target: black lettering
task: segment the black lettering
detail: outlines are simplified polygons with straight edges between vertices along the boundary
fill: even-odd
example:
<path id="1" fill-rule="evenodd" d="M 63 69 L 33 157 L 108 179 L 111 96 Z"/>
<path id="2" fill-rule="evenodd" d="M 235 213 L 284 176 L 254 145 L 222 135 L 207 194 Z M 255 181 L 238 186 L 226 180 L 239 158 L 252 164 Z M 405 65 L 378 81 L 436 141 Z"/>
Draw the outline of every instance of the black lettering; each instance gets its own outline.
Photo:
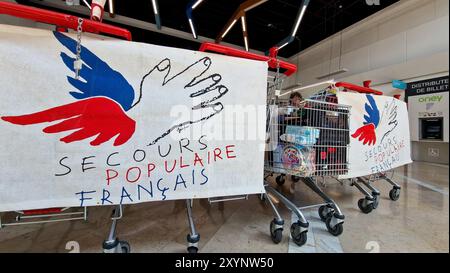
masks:
<path id="1" fill-rule="evenodd" d="M 204 147 L 199 149 L 202 150 L 203 150 L 207 149 L 208 145 L 203 142 L 202 141 L 203 138 L 207 136 L 205 135 L 203 135 L 199 138 L 198 143 L 200 144 Z"/>
<path id="2" fill-rule="evenodd" d="M 115 153 L 111 153 L 107 158 L 106 163 L 108 166 L 113 166 L 111 167 L 118 166 L 120 165 L 120 163 L 112 164 L 110 164 L 109 159 L 110 161 L 110 157 L 116 154 L 120 154 L 117 152 L 113 152 Z"/>
<path id="3" fill-rule="evenodd" d="M 164 158 L 165 157 L 170 153 L 171 149 L 171 144 L 169 144 L 169 148 L 166 154 L 164 156 L 161 152 L 161 148 L 159 144 L 158 146 L 158 151 L 160 156 Z"/>
<path id="4" fill-rule="evenodd" d="M 138 149 L 138 150 L 135 151 L 133 155 L 133 159 L 137 162 L 141 162 L 145 159 L 146 155 L 145 151 L 143 150 Z M 143 156 L 142 155 L 142 159 L 138 160 L 136 157 L 136 155 L 138 152 L 142 152 Z"/>
<path id="5" fill-rule="evenodd" d="M 65 173 L 55 174 L 55 176 L 63 176 L 69 174 L 71 172 L 71 168 L 69 166 L 65 165 L 61 162 L 64 162 L 62 161 L 68 158 L 67 156 L 62 158 L 61 159 L 59 162 L 60 165 L 68 169 L 67 170 Z"/>
<path id="6" fill-rule="evenodd" d="M 82 172 L 84 172 L 90 169 L 93 169 L 97 167 L 86 167 L 86 168 L 84 167 L 88 165 L 92 165 L 95 163 L 91 162 L 84 162 L 88 159 L 96 157 L 94 156 L 87 156 L 89 157 L 84 157 L 82 160 L 81 166 L 82 168 Z"/>
<path id="7" fill-rule="evenodd" d="M 194 151 L 189 148 L 188 147 L 190 143 L 189 139 L 185 138 L 184 138 L 179 141 L 180 151 L 181 155 L 183 152 L 183 148 L 184 148 L 192 152 Z M 182 144 L 183 140 L 185 140 L 188 142 L 184 145 Z"/>

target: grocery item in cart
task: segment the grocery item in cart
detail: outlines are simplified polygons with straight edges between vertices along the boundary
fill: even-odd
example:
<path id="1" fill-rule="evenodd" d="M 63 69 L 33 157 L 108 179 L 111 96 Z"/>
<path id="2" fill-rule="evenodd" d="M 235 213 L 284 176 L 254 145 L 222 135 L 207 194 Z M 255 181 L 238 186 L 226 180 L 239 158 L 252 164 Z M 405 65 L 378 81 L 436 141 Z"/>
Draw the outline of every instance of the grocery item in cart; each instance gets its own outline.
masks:
<path id="1" fill-rule="evenodd" d="M 318 139 L 320 134 L 320 130 L 315 128 L 302 126 L 296 126 L 288 125 L 287 127 L 286 125 L 286 130 L 285 134 L 281 135 L 280 138 L 282 141 L 303 145 L 312 145 L 316 144 L 317 140 Z"/>
<path id="2" fill-rule="evenodd" d="M 286 143 L 281 143 L 273 153 L 274 163 L 273 168 L 283 170 L 283 173 L 285 173 L 297 176 L 311 176 L 315 171 L 315 149 L 302 145 Z"/>

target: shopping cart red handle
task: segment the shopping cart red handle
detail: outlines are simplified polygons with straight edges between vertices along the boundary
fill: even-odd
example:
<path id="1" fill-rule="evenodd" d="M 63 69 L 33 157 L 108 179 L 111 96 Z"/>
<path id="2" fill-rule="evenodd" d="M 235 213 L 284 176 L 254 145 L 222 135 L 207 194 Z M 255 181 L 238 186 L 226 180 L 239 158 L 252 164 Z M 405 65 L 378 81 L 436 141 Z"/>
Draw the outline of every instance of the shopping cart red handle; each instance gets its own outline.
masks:
<path id="1" fill-rule="evenodd" d="M 55 25 L 60 28 L 62 27 L 76 30 L 78 26 L 78 17 L 61 13 L 46 10 L 8 2 L 0 2 L 0 14 L 10 15 L 16 17 L 33 20 L 39 22 Z M 98 34 L 107 34 L 123 38 L 131 41 L 131 34 L 128 30 L 121 28 L 102 23 L 87 19 L 84 19 L 83 24 L 83 31 Z"/>
<path id="2" fill-rule="evenodd" d="M 59 213 L 63 211 L 63 209 L 61 208 L 49 208 L 45 209 L 41 209 L 29 210 L 25 210 L 24 209 L 23 214 L 28 216 L 33 215 L 39 215 L 46 214 Z"/>
<path id="3" fill-rule="evenodd" d="M 280 68 L 287 70 L 283 73 L 287 76 L 291 75 L 297 71 L 297 66 L 293 64 L 280 60 L 278 60 L 271 56 L 260 55 L 242 50 L 237 49 L 222 45 L 208 42 L 206 42 L 201 44 L 199 51 L 206 52 L 206 51 L 223 54 L 230 56 L 255 60 L 268 62 L 269 66 L 276 69 L 278 64 Z"/>
<path id="4" fill-rule="evenodd" d="M 369 87 L 364 86 L 360 86 L 345 82 L 338 82 L 334 85 L 337 87 L 341 87 L 354 91 L 361 93 L 377 95 L 383 95 L 383 92 L 373 89 Z"/>

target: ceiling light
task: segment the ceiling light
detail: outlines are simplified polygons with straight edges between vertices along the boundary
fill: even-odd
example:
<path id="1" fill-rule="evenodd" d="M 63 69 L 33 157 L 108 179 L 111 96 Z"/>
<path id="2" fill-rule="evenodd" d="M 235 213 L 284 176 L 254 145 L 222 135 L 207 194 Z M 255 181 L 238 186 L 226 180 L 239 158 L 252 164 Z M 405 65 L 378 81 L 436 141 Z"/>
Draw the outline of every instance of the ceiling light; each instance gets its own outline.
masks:
<path id="1" fill-rule="evenodd" d="M 293 37 L 295 36 L 298 29 L 301 21 L 303 17 L 307 7 L 307 5 L 303 5 L 303 7 L 299 16 L 297 19 L 297 21 L 294 29 L 291 35 Z"/>
<path id="2" fill-rule="evenodd" d="M 112 0 L 108 0 L 109 13 L 112 14 L 114 14 L 114 1 Z"/>
<path id="3" fill-rule="evenodd" d="M 242 28 L 243 32 L 246 32 L 246 29 L 245 16 L 242 16 L 241 19 L 242 24 Z"/>
<path id="4" fill-rule="evenodd" d="M 244 40 L 245 46 L 246 51 L 249 51 L 248 43 L 247 36 L 244 36 Z"/>
<path id="5" fill-rule="evenodd" d="M 288 44 L 290 42 L 287 42 L 278 47 L 278 50 L 282 49 L 282 48 Z"/>
<path id="6" fill-rule="evenodd" d="M 289 36 L 288 36 L 279 42 L 274 46 L 280 49 L 294 41 L 301 22 L 304 15 L 309 4 L 310 0 L 303 0 L 303 4 L 299 8 L 294 26 L 293 25 L 292 31 Z"/>
<path id="7" fill-rule="evenodd" d="M 91 9 L 91 7 L 89 3 L 85 0 L 83 0 L 84 4 L 90 9 Z"/>
<path id="8" fill-rule="evenodd" d="M 256 2 L 256 3 L 245 8 L 244 7 L 244 11 L 248 11 L 268 1 L 269 0 L 260 0 Z"/>
<path id="9" fill-rule="evenodd" d="M 222 35 L 221 37 L 224 38 L 231 28 L 233 27 L 237 20 L 235 18 L 233 21 Z"/>
<path id="10" fill-rule="evenodd" d="M 198 0 L 192 7 L 192 9 L 194 9 L 204 0 Z"/>
<path id="11" fill-rule="evenodd" d="M 193 23 L 191 19 L 188 19 L 191 30 L 192 33 L 194 38 L 197 39 L 197 37 Z"/>
<path id="12" fill-rule="evenodd" d="M 158 14 L 158 10 L 156 4 L 156 0 L 152 0 L 152 4 L 155 16 L 156 15 Z"/>

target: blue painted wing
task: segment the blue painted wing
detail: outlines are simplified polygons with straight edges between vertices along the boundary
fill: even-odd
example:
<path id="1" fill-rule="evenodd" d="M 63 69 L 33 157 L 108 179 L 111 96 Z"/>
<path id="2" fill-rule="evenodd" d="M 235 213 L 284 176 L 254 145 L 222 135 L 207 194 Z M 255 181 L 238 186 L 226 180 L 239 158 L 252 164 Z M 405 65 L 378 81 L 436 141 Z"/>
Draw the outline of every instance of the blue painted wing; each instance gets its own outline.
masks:
<path id="1" fill-rule="evenodd" d="M 368 101 L 369 102 L 365 104 L 365 108 L 367 115 L 364 115 L 364 119 L 365 119 L 364 125 L 370 124 L 371 123 L 375 125 L 375 127 L 377 127 L 379 123 L 380 119 L 380 115 L 379 110 L 377 106 L 373 97 L 374 96 L 368 95 L 366 95 Z"/>
<path id="2" fill-rule="evenodd" d="M 75 99 L 83 99 L 91 97 L 102 96 L 110 98 L 120 104 L 125 111 L 127 111 L 131 108 L 135 96 L 133 88 L 119 72 L 114 70 L 106 63 L 89 50 L 82 45 L 80 58 L 84 62 L 82 68 L 79 72 L 80 77 L 84 79 L 84 82 L 68 76 L 67 79 L 72 86 L 79 90 L 76 92 L 69 92 Z M 66 36 L 59 32 L 54 32 L 54 35 L 58 41 L 74 54 L 76 54 L 76 41 Z M 62 51 L 60 55 L 65 64 L 70 70 L 74 71 L 74 64 L 75 58 L 70 57 Z"/>

